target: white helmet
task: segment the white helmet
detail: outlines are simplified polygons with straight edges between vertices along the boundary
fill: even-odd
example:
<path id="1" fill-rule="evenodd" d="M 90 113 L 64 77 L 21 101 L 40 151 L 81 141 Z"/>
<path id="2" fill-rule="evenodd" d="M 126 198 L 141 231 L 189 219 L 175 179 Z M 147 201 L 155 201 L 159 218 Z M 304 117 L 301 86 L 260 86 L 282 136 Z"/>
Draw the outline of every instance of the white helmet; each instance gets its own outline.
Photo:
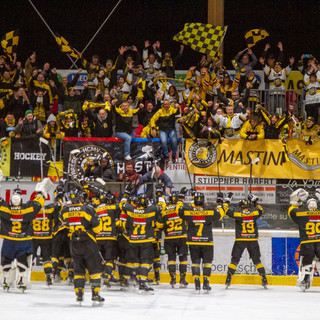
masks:
<path id="1" fill-rule="evenodd" d="M 20 206 L 22 204 L 22 200 L 21 191 L 20 189 L 15 189 L 13 192 L 13 194 L 11 198 L 11 204 L 14 206 Z"/>
<path id="2" fill-rule="evenodd" d="M 312 198 L 310 198 L 307 202 L 307 206 L 308 210 L 313 211 L 317 210 L 317 203 L 316 199 Z"/>

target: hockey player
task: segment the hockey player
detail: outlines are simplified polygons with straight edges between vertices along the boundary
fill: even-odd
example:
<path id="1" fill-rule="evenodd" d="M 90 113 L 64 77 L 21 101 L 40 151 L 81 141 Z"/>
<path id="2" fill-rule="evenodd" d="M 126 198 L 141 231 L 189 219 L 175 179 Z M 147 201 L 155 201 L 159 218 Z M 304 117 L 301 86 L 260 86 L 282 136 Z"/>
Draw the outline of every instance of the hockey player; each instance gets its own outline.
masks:
<path id="1" fill-rule="evenodd" d="M 189 284 L 186 280 L 187 264 L 187 258 L 188 250 L 186 242 L 187 235 L 186 232 L 186 223 L 179 217 L 178 210 L 183 204 L 178 204 L 178 195 L 169 195 L 169 201 L 165 209 L 162 213 L 162 219 L 164 235 L 164 243 L 165 251 L 168 256 L 168 268 L 171 279 L 170 283 L 173 288 L 176 283 L 176 259 L 178 255 L 180 264 L 179 266 L 180 276 L 180 287 L 185 287 Z"/>
<path id="2" fill-rule="evenodd" d="M 231 256 L 231 262 L 228 267 L 226 283 L 226 289 L 231 285 L 231 279 L 235 272 L 238 264 L 245 249 L 247 249 L 252 260 L 255 265 L 257 270 L 262 278 L 262 284 L 266 289 L 267 283 L 266 272 L 260 258 L 261 257 L 259 244 L 258 241 L 258 232 L 257 219 L 260 218 L 263 213 L 263 209 L 257 202 L 258 198 L 252 194 L 249 194 L 248 199 L 249 200 L 243 199 L 239 201 L 239 210 L 228 208 L 233 194 L 229 193 L 227 198 L 224 199 L 224 204 L 223 204 L 226 215 L 235 220 L 235 229 L 236 237 Z M 254 205 L 256 209 L 250 210 L 248 200 Z"/>
<path id="3" fill-rule="evenodd" d="M 102 230 L 96 234 L 96 238 L 100 252 L 105 260 L 105 269 L 103 274 L 104 282 L 106 286 L 110 287 L 110 279 L 114 280 L 115 279 L 112 273 L 114 266 L 114 261 L 118 258 L 117 235 L 117 231 L 116 226 L 119 220 L 120 212 L 119 206 L 115 202 L 115 195 L 111 194 L 101 196 L 99 205 L 95 209 L 99 219 L 102 223 Z"/>
<path id="4" fill-rule="evenodd" d="M 196 292 L 200 292 L 200 264 L 202 259 L 203 269 L 203 290 L 208 292 L 212 289 L 209 284 L 211 273 L 213 257 L 213 237 L 212 230 L 214 221 L 219 221 L 223 218 L 224 214 L 223 210 L 216 210 L 214 207 L 205 205 L 205 199 L 204 194 L 200 192 L 195 192 L 193 203 L 182 206 L 179 210 L 179 216 L 187 222 L 187 244 L 189 247 L 192 264 L 192 274 L 194 279 Z"/>
<path id="5" fill-rule="evenodd" d="M 33 251 L 34 257 L 36 257 L 38 248 L 41 250 L 40 255 L 43 261 L 43 266 L 46 278 L 46 282 L 48 286 L 52 285 L 53 273 L 53 267 L 51 259 L 52 247 L 52 237 L 53 223 L 54 215 L 58 215 L 62 208 L 61 204 L 59 202 L 55 202 L 50 204 L 46 206 L 44 211 L 42 210 L 37 214 L 35 218 L 32 222 L 33 234 Z"/>
<path id="6" fill-rule="evenodd" d="M 23 203 L 20 189 L 15 189 L 11 198 L 10 204 L 2 199 L 0 201 L 0 212 L 1 228 L 0 237 L 4 238 L 1 253 L 1 263 L 2 267 L 1 280 L 1 284 L 6 291 L 15 284 L 23 293 L 28 288 L 30 280 L 32 259 L 32 231 L 31 222 L 40 211 L 43 205 L 48 191 L 51 187 L 52 183 L 48 177 L 37 184 L 35 190 L 37 194 L 34 200 Z"/>
<path id="7" fill-rule="evenodd" d="M 53 211 L 53 229 L 52 236 L 53 234 L 52 245 L 52 254 L 51 258 L 53 267 L 53 274 L 55 282 L 59 282 L 63 280 L 61 276 L 61 270 L 65 265 L 68 270 L 68 275 L 67 280 L 68 284 L 73 284 L 74 274 L 73 265 L 70 250 L 70 240 L 68 236 L 68 231 L 67 227 L 63 224 L 59 218 L 59 214 L 62 209 L 62 205 L 64 194 L 63 187 L 58 186 L 54 194 L 55 196 L 55 206 L 60 207 L 60 211 Z"/>
<path id="8" fill-rule="evenodd" d="M 129 203 L 128 202 L 129 195 L 133 189 L 132 184 L 126 186 L 123 198 L 120 204 L 120 208 L 122 209 L 121 218 L 125 231 L 124 236 L 129 241 L 130 247 L 130 254 L 131 262 L 133 263 L 136 270 L 136 275 L 139 282 L 139 294 L 148 293 L 153 294 L 153 288 L 148 287 L 146 282 L 149 270 L 153 261 L 153 253 L 154 231 L 156 221 L 161 222 L 161 213 L 165 206 L 165 202 L 162 196 L 162 190 L 158 189 L 157 191 L 158 199 L 158 204 L 147 206 L 147 199 L 145 194 L 139 194 L 136 207 Z"/>
<path id="9" fill-rule="evenodd" d="M 103 303 L 104 299 L 99 295 L 101 283 L 101 274 L 103 270 L 102 262 L 97 243 L 94 235 L 98 233 L 102 230 L 102 221 L 99 221 L 95 211 L 92 206 L 83 205 L 82 200 L 77 190 L 69 192 L 68 199 L 69 204 L 65 205 L 61 212 L 61 221 L 65 224 L 69 231 L 69 236 L 71 240 L 70 247 L 74 265 L 74 285 L 76 296 L 76 300 L 81 303 L 84 298 L 85 275 L 87 269 L 89 274 L 92 292 L 92 301 Z"/>
<path id="10" fill-rule="evenodd" d="M 302 291 L 309 289 L 312 283 L 315 264 L 315 258 L 320 259 L 320 232 L 319 228 L 320 222 L 320 211 L 316 199 L 310 198 L 307 202 L 307 208 L 302 208 L 300 207 L 303 202 L 308 199 L 309 193 L 303 189 L 299 188 L 293 192 L 290 197 L 290 203 L 291 205 L 288 211 L 288 216 L 299 226 L 300 242 L 301 240 L 300 249 L 300 257 L 299 274 L 297 282 L 297 286 L 300 286 Z M 320 199 L 320 189 L 316 189 L 316 195 L 319 201 Z"/>

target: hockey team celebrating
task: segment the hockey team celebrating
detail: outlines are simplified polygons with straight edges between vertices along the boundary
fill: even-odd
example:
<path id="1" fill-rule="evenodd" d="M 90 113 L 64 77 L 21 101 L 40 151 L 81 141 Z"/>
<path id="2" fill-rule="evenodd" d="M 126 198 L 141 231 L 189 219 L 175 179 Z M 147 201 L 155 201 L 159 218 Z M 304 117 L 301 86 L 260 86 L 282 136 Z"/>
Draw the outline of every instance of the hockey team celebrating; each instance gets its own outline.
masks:
<path id="1" fill-rule="evenodd" d="M 136 195 L 134 183 L 127 183 L 120 198 L 108 191 L 90 192 L 89 186 L 81 188 L 77 185 L 67 188 L 61 181 L 54 191 L 54 203 L 44 206 L 45 199 L 53 185 L 49 178 L 45 178 L 35 186 L 36 195 L 34 199 L 23 204 L 20 188 L 14 190 L 9 203 L 1 199 L 0 206 L 1 236 L 3 240 L 1 252 L 1 285 L 6 292 L 15 287 L 23 292 L 30 287 L 30 280 L 33 258 L 40 246 L 46 283 L 49 287 L 62 280 L 61 268 L 68 268 L 67 282 L 74 285 L 76 300 L 81 303 L 84 299 L 85 282 L 90 281 L 93 302 L 101 304 L 105 299 L 99 295 L 101 286 L 109 287 L 116 284 L 123 290 L 138 286 L 138 294 L 154 294 L 154 289 L 148 284 L 153 281 L 158 285 L 160 280 L 160 244 L 163 237 L 165 252 L 168 256 L 168 269 L 171 279 L 170 284 L 174 289 L 177 285 L 177 269 L 179 270 L 179 283 L 182 288 L 189 286 L 186 279 L 188 251 L 190 253 L 192 274 L 196 292 L 200 292 L 202 283 L 203 292 L 210 292 L 210 279 L 214 255 L 213 224 L 226 216 L 235 220 L 235 242 L 232 250 L 225 283 L 227 289 L 230 285 L 238 264 L 246 248 L 261 277 L 263 287 L 267 287 L 266 271 L 261 261 L 257 220 L 263 215 L 263 209 L 254 194 L 250 193 L 247 199 L 241 199 L 237 206 L 231 206 L 233 194 L 218 193 L 215 205 L 206 203 L 204 193 L 191 189 L 192 199 L 191 203 L 185 202 L 186 188 L 182 188 L 179 193 L 164 196 L 162 185 L 156 184 L 154 200 L 143 193 Z M 320 256 L 320 237 L 318 201 L 320 197 L 320 189 L 316 189 L 315 198 L 309 198 L 309 193 L 303 189 L 298 189 L 291 194 L 288 215 L 299 227 L 301 245 L 298 284 L 302 291 L 309 289 L 312 282 L 315 262 Z M 153 268 L 154 279 L 150 279 L 149 273 Z M 180 263 L 177 268 L 177 257 Z"/>

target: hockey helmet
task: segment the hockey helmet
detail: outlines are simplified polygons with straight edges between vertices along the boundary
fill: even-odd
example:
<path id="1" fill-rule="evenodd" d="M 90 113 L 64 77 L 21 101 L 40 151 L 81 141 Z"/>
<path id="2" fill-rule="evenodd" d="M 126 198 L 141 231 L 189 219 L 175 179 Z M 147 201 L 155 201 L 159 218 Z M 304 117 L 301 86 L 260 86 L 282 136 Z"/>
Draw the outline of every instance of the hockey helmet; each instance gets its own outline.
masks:
<path id="1" fill-rule="evenodd" d="M 178 200 L 178 198 L 176 194 L 170 194 L 169 197 L 169 203 L 172 204 L 176 204 Z"/>
<path id="2" fill-rule="evenodd" d="M 239 207 L 242 209 L 248 208 L 249 206 L 248 200 L 246 199 L 241 199 L 239 202 Z"/>
<path id="3" fill-rule="evenodd" d="M 14 189 L 11 199 L 11 204 L 14 206 L 20 206 L 22 204 L 22 200 L 21 191 L 19 188 L 15 188 L 17 189 Z"/>
<path id="4" fill-rule="evenodd" d="M 145 207 L 143 208 L 147 207 L 147 203 L 148 203 L 146 194 L 144 193 L 142 193 L 138 195 L 137 204 L 138 207 Z"/>
<path id="5" fill-rule="evenodd" d="M 194 204 L 197 206 L 203 206 L 204 204 L 204 199 L 205 201 L 204 194 L 201 192 L 196 192 L 194 195 Z"/>
<path id="6" fill-rule="evenodd" d="M 72 204 L 74 204 L 79 203 L 80 201 L 81 196 L 79 191 L 75 189 L 74 189 L 70 191 L 69 191 L 67 195 L 69 202 L 70 200 Z"/>
<path id="7" fill-rule="evenodd" d="M 317 203 L 316 199 L 312 198 L 310 198 L 307 202 L 307 206 L 308 210 L 313 211 L 317 210 Z"/>

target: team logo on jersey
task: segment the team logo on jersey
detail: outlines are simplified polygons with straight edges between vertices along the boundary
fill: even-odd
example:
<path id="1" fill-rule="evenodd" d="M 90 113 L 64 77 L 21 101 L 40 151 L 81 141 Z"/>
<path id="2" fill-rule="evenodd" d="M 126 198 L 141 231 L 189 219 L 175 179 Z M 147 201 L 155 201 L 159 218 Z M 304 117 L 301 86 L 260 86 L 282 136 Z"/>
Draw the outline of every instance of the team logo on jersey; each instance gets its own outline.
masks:
<path id="1" fill-rule="evenodd" d="M 308 94 L 311 95 L 315 95 L 317 92 L 316 88 L 314 87 L 313 87 L 309 89 Z"/>
<path id="2" fill-rule="evenodd" d="M 197 167 L 201 168 L 205 168 L 210 166 L 216 161 L 217 157 L 217 152 L 214 146 L 206 140 L 198 140 L 198 142 L 193 143 L 190 147 L 188 153 L 189 158 L 192 164 Z"/>
<path id="3" fill-rule="evenodd" d="M 106 150 L 99 146 L 95 145 L 87 145 L 79 148 L 80 152 L 73 155 L 71 157 L 69 165 L 69 171 L 73 180 L 75 181 L 81 179 L 84 175 L 85 170 L 87 169 L 91 160 L 93 160 L 96 165 L 100 165 L 100 161 L 103 157 L 108 159 L 109 165 L 110 168 L 114 168 L 114 162 L 110 154 Z"/>
<path id="4" fill-rule="evenodd" d="M 275 79 L 274 83 L 276 87 L 280 87 L 282 83 L 281 79 Z"/>

